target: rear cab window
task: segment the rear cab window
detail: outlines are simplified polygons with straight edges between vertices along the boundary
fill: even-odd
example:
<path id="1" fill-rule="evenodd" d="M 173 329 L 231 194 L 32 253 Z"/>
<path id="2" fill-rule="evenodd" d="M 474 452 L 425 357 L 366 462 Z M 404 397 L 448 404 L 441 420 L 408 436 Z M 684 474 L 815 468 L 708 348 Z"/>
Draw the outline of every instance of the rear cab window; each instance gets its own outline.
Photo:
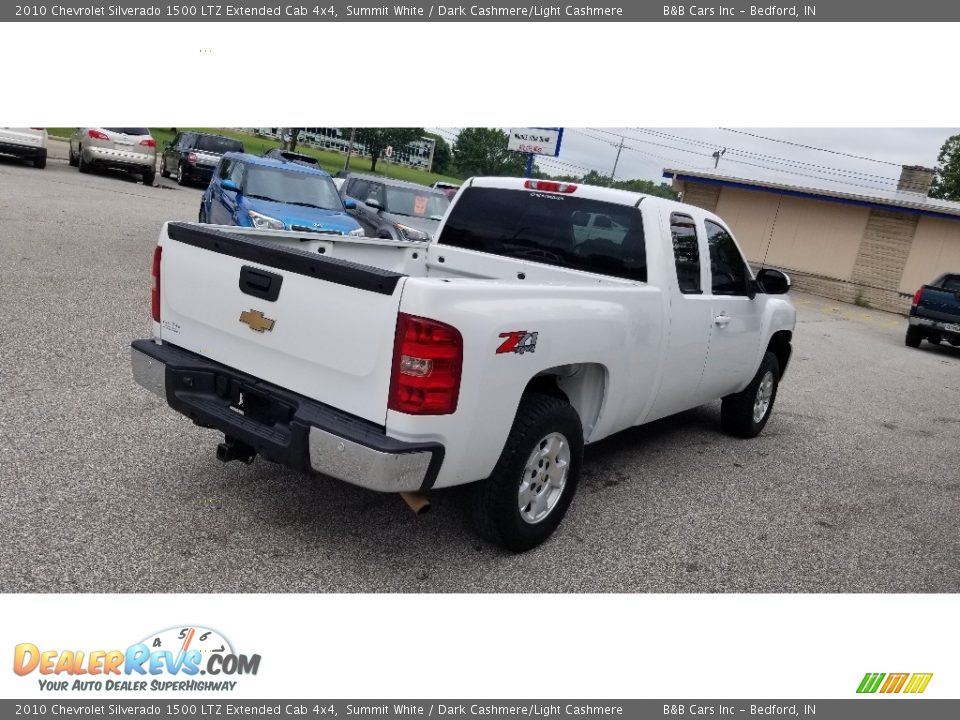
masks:
<path id="1" fill-rule="evenodd" d="M 543 192 L 474 187 L 464 189 L 447 219 L 438 242 L 445 245 L 643 282 L 647 280 L 646 252 L 641 213 L 634 207 L 579 197 Z"/>
<path id="2" fill-rule="evenodd" d="M 680 292 L 686 294 L 702 294 L 699 246 L 695 222 L 691 216 L 680 213 L 672 213 L 670 217 L 670 224 L 677 278 Z"/>

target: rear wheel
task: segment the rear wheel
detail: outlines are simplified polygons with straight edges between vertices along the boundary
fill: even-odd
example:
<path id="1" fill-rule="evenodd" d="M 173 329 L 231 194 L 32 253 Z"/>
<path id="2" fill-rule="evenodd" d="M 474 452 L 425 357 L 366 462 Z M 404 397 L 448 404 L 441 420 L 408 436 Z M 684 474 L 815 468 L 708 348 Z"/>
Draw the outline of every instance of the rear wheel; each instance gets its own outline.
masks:
<path id="1" fill-rule="evenodd" d="M 35 168 L 40 169 L 45 169 L 47 162 L 47 151 L 43 150 L 39 155 L 35 157 L 33 163 Z"/>
<path id="2" fill-rule="evenodd" d="M 181 161 L 178 165 L 176 180 L 178 185 L 183 186 L 187 184 L 187 179 L 184 173 L 183 163 Z"/>
<path id="3" fill-rule="evenodd" d="M 156 170 L 152 168 L 142 173 L 143 184 L 147 186 L 153 186 L 155 182 L 156 174 Z"/>
<path id="4" fill-rule="evenodd" d="M 905 345 L 912 348 L 918 348 L 920 345 L 923 338 L 923 333 L 918 327 L 911 325 L 907 329 L 905 339 Z"/>
<path id="5" fill-rule="evenodd" d="M 91 172 L 92 168 L 92 164 L 85 160 L 83 152 L 81 147 L 78 154 L 78 162 L 77 166 L 80 173 L 87 173 Z"/>
<path id="6" fill-rule="evenodd" d="M 779 363 L 775 355 L 767 351 L 755 376 L 751 382 L 743 391 L 723 398 L 721 410 L 721 424 L 724 431 L 737 437 L 748 438 L 756 437 L 764 428 L 771 414 L 776 397 L 780 375 Z"/>
<path id="7" fill-rule="evenodd" d="M 583 443 L 581 424 L 576 411 L 567 403 L 550 395 L 529 394 L 523 399 L 500 458 L 490 477 L 478 484 L 473 501 L 473 517 L 478 533 L 489 541 L 515 552 L 521 552 L 534 548 L 549 538 L 563 518 L 575 493 L 582 461 Z"/>
<path id="8" fill-rule="evenodd" d="M 71 144 L 68 154 L 68 162 L 70 166 L 75 167 L 78 165 L 78 160 L 77 155 L 73 151 Z"/>
<path id="9" fill-rule="evenodd" d="M 162 158 L 160 165 L 160 174 L 162 178 L 169 178 L 171 173 L 167 170 L 166 165 L 165 158 Z"/>

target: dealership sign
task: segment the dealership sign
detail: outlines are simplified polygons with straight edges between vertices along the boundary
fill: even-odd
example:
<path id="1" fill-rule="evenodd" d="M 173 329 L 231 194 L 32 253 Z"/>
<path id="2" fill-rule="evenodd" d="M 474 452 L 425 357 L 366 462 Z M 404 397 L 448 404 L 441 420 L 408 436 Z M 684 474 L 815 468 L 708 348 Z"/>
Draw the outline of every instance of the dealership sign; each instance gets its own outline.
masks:
<path id="1" fill-rule="evenodd" d="M 562 128 L 512 128 L 509 133 L 508 150 L 538 155 L 546 155 L 555 157 L 559 155 L 563 132 Z"/>

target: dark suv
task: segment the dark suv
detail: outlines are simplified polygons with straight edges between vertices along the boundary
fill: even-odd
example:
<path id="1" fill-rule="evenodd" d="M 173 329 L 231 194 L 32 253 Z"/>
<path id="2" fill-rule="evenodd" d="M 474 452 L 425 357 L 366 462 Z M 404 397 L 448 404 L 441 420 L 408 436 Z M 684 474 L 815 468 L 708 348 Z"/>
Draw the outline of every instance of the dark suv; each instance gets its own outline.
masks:
<path id="1" fill-rule="evenodd" d="M 366 231 L 367 236 L 412 241 L 430 241 L 450 203 L 449 198 L 441 191 L 413 183 L 378 176 L 348 173 L 340 191 L 341 197 L 356 200 L 356 208 L 349 211 Z"/>
<path id="2" fill-rule="evenodd" d="M 214 134 L 190 131 L 178 133 L 172 142 L 166 145 L 162 154 L 160 171 L 162 177 L 169 177 L 173 172 L 179 185 L 185 185 L 191 182 L 209 183 L 214 169 L 226 152 L 244 152 L 244 146 L 240 141 Z"/>

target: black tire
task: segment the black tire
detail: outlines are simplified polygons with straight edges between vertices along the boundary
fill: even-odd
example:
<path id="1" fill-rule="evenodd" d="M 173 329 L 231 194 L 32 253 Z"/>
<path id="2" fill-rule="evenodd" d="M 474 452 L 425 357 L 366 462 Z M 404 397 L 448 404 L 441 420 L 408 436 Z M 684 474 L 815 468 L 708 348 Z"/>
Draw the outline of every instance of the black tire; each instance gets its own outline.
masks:
<path id="1" fill-rule="evenodd" d="M 183 164 L 181 161 L 178 165 L 176 180 L 177 184 L 181 186 L 184 186 L 188 184 L 187 178 L 183 168 Z"/>
<path id="2" fill-rule="evenodd" d="M 583 444 L 581 423 L 576 411 L 567 403 L 555 397 L 537 394 L 529 394 L 523 398 L 501 456 L 490 477 L 478 484 L 473 498 L 473 520 L 478 533 L 486 540 L 518 553 L 534 548 L 549 538 L 563 518 L 575 493 L 582 462 Z M 529 461 L 545 440 L 554 434 L 559 434 L 566 440 L 570 455 L 565 480 L 557 498 L 541 519 L 530 522 L 521 513 L 519 494 L 523 485 L 533 484 L 525 473 Z M 549 489 L 542 476 L 538 480 L 541 492 L 546 493 Z"/>
<path id="3" fill-rule="evenodd" d="M 77 167 L 78 163 L 78 158 L 73 152 L 71 144 L 68 153 L 68 162 L 71 167 Z"/>
<path id="4" fill-rule="evenodd" d="M 165 158 L 161 158 L 160 169 L 160 174 L 162 178 L 169 178 L 171 173 L 167 170 L 166 165 Z"/>
<path id="5" fill-rule="evenodd" d="M 143 184 L 146 186 L 153 186 L 155 182 L 156 176 L 156 169 L 151 169 L 142 173 Z"/>
<path id="6" fill-rule="evenodd" d="M 83 152 L 81 146 L 78 156 L 78 162 L 77 166 L 80 173 L 89 173 L 92 169 L 92 165 L 84 160 Z"/>
<path id="7" fill-rule="evenodd" d="M 923 338 L 923 331 L 916 327 L 917 326 L 910 325 L 907 329 L 905 337 L 905 345 L 912 348 L 918 348 L 920 345 Z"/>
<path id="8" fill-rule="evenodd" d="M 201 203 L 198 215 L 198 222 L 203 224 L 207 222 L 204 208 L 203 203 Z"/>
<path id="9" fill-rule="evenodd" d="M 768 351 L 764 356 L 755 377 L 743 391 L 723 398 L 721 410 L 721 421 L 722 429 L 729 434 L 743 438 L 753 438 L 760 434 L 768 421 L 774 407 L 780 376 L 780 367 L 776 356 Z M 755 412 L 758 408 L 758 400 L 761 387 L 768 377 L 772 383 L 769 391 L 768 403 L 761 417 L 756 419 Z"/>
<path id="10" fill-rule="evenodd" d="M 35 168 L 40 169 L 45 169 L 47 162 L 47 151 L 43 150 L 39 155 L 34 158 L 33 164 Z"/>

